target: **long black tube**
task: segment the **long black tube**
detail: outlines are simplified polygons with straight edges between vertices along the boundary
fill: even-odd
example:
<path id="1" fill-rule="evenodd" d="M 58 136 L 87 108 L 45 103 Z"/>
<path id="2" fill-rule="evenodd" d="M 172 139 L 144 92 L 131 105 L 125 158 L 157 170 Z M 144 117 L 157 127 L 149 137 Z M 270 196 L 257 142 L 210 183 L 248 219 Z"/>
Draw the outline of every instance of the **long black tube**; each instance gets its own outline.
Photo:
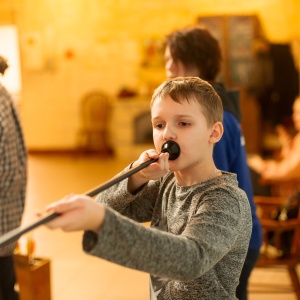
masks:
<path id="1" fill-rule="evenodd" d="M 47 215 L 41 218 L 29 225 L 23 228 L 17 228 L 7 233 L 0 237 L 0 247 L 4 246 L 18 239 L 24 234 L 34 229 L 39 226 L 48 222 L 59 216 L 59 213 L 54 212 Z M 159 159 L 151 159 L 136 167 L 131 169 L 119 176 L 114 178 L 99 186 L 86 193 L 87 196 L 93 197 L 108 188 L 125 179 L 141 170 L 145 168 L 152 163 L 157 161 Z M 161 152 L 167 152 L 170 154 L 169 159 L 174 160 L 178 157 L 180 153 L 180 149 L 178 144 L 172 141 L 168 141 L 163 144 Z"/>

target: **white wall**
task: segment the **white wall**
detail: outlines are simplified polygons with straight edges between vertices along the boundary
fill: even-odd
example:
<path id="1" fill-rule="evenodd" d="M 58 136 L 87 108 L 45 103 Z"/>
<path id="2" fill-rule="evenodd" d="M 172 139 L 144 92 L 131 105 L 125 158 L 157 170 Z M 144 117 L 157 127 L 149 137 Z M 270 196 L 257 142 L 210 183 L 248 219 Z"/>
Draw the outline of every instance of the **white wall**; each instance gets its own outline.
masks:
<path id="1" fill-rule="evenodd" d="M 7 61 L 9 66 L 5 73 L 3 77 L 0 77 L 1 82 L 8 90 L 12 95 L 16 101 L 20 101 L 22 86 L 21 82 L 20 59 L 19 48 L 18 35 L 18 31 L 16 26 L 10 25 L 0 26 L 0 56 L 4 57 Z"/>

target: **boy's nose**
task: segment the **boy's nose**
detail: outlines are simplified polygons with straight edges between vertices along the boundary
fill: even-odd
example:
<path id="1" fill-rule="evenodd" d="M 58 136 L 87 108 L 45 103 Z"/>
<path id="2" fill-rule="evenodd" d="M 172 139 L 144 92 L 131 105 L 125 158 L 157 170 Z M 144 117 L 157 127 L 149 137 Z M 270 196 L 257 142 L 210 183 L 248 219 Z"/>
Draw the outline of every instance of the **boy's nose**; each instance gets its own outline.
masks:
<path id="1" fill-rule="evenodd" d="M 176 138 L 176 134 L 174 129 L 169 126 L 166 126 L 164 132 L 164 139 L 167 140 L 175 140 Z"/>

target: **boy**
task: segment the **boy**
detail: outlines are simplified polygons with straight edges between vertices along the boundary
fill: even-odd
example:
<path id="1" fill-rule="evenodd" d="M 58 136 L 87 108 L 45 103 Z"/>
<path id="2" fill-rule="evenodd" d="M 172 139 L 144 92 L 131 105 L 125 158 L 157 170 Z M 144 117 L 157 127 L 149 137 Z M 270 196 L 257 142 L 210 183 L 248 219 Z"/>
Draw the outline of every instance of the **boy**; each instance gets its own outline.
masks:
<path id="1" fill-rule="evenodd" d="M 173 78 L 181 76 L 196 76 L 209 82 L 221 98 L 224 111 L 223 118 L 224 133 L 221 140 L 214 146 L 213 155 L 214 162 L 217 168 L 237 175 L 238 184 L 241 189 L 245 191 L 250 204 L 252 215 L 252 232 L 248 251 L 240 277 L 236 295 L 239 300 L 247 300 L 248 281 L 252 271 L 260 254 L 260 249 L 262 245 L 262 228 L 256 212 L 256 207 L 254 200 L 252 184 L 246 156 L 245 140 L 240 126 L 241 116 L 239 105 L 239 100 L 237 95 L 226 90 L 224 84 L 217 79 L 220 72 L 222 59 L 220 46 L 217 40 L 205 29 L 194 26 L 178 30 L 173 32 L 166 37 L 165 58 L 165 66 L 166 74 L 169 78 Z"/>
<path id="2" fill-rule="evenodd" d="M 146 150 L 132 166 L 137 166 L 151 158 L 158 160 L 125 180 L 99 194 L 96 202 L 83 195 L 71 195 L 48 206 L 47 210 L 62 214 L 48 224 L 48 228 L 61 228 L 66 231 L 85 230 L 83 238 L 83 248 L 88 253 L 127 267 L 151 273 L 151 299 L 187 299 L 191 300 L 208 299 L 236 299 L 235 292 L 248 247 L 251 231 L 251 213 L 249 203 L 245 194 L 237 185 L 236 175 L 216 169 L 212 156 L 213 147 L 220 139 L 223 133 L 222 118 L 223 112 L 221 100 L 209 83 L 198 78 L 177 78 L 166 81 L 156 89 L 152 98 L 151 111 L 155 149 Z M 177 160 L 168 161 L 169 153 L 158 154 L 164 142 L 171 140 L 180 145 L 181 153 Z M 151 221 L 151 228 L 146 227 L 137 223 Z"/>

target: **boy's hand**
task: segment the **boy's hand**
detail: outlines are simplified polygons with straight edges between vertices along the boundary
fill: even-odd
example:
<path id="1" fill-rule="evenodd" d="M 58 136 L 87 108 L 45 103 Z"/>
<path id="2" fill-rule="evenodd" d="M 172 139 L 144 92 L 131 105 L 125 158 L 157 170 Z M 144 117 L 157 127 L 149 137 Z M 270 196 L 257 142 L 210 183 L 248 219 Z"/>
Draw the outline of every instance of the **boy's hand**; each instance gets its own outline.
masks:
<path id="1" fill-rule="evenodd" d="M 73 195 L 66 196 L 66 197 L 56 202 L 49 204 L 46 209 L 48 213 L 52 211 L 60 214 L 60 215 L 45 225 L 49 228 L 52 229 L 60 228 L 65 231 L 75 231 L 88 230 L 96 232 L 99 231 L 100 228 L 105 216 L 105 207 L 102 205 L 94 201 L 94 199 L 88 196 L 84 195 Z M 37 216 L 42 216 L 39 212 Z"/>
<path id="2" fill-rule="evenodd" d="M 150 159 L 155 159 L 159 158 L 158 161 L 152 164 L 140 171 L 140 174 L 148 180 L 154 180 L 160 178 L 166 174 L 169 170 L 169 163 L 168 159 L 169 157 L 169 153 L 161 153 L 159 156 L 158 154 L 155 150 L 151 149 L 146 151 L 142 153 L 139 159 L 139 160 L 134 163 L 134 166 L 139 165 L 144 162 L 149 160 Z"/>
<path id="3" fill-rule="evenodd" d="M 145 168 L 129 177 L 128 184 L 128 190 L 133 194 L 137 189 L 150 180 L 155 180 L 160 178 L 169 172 L 169 153 L 164 153 L 158 154 L 155 149 L 151 149 L 143 152 L 140 156 L 138 160 L 134 162 L 132 166 L 133 168 L 138 166 L 144 162 L 150 159 L 157 159 L 159 160 L 151 164 Z"/>

